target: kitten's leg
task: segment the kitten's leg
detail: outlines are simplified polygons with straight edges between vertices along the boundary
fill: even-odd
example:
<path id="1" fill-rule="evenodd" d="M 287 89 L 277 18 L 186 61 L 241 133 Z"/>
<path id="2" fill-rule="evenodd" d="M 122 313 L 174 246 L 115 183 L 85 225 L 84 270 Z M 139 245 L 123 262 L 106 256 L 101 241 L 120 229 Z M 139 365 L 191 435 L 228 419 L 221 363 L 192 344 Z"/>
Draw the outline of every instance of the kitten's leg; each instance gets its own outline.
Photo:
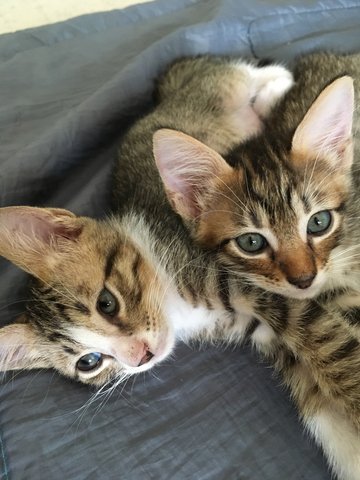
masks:
<path id="1" fill-rule="evenodd" d="M 254 79 L 253 94 L 253 109 L 261 118 L 265 118 L 269 115 L 270 111 L 275 105 L 294 84 L 293 76 L 285 67 L 278 65 L 271 65 L 263 68 L 249 66 L 249 74 Z"/>
<path id="2" fill-rule="evenodd" d="M 169 128 L 183 131 L 204 143 L 222 155 L 226 154 L 233 148 L 242 142 L 260 133 L 263 128 L 263 119 L 270 111 L 272 106 L 283 96 L 293 83 L 292 73 L 283 67 L 275 65 L 264 67 L 257 67 L 242 60 L 228 60 L 217 57 L 201 57 L 194 59 L 185 59 L 175 63 L 169 69 L 159 80 L 156 88 L 155 97 L 159 103 L 158 113 L 161 105 L 162 114 Z M 176 105 L 176 122 L 174 122 L 174 105 Z"/>
<path id="3" fill-rule="evenodd" d="M 260 133 L 263 127 L 263 119 L 267 117 L 274 106 L 281 99 L 294 83 L 292 73 L 284 67 L 277 65 L 273 65 L 265 67 L 256 67 L 241 61 L 239 61 L 231 64 L 233 71 L 224 76 L 221 85 L 219 85 L 219 92 L 222 99 L 222 114 L 219 118 L 223 129 L 226 128 L 229 132 L 233 132 L 233 138 L 240 143 Z M 209 145 L 221 154 L 223 154 L 222 150 L 211 145 Z"/>
<path id="4" fill-rule="evenodd" d="M 360 434 L 351 423 L 347 420 L 345 416 L 334 409 L 327 408 L 322 410 L 311 418 L 304 420 L 308 429 L 316 439 L 317 443 L 321 445 L 327 457 L 332 470 L 337 474 L 339 480 L 360 480 Z"/>

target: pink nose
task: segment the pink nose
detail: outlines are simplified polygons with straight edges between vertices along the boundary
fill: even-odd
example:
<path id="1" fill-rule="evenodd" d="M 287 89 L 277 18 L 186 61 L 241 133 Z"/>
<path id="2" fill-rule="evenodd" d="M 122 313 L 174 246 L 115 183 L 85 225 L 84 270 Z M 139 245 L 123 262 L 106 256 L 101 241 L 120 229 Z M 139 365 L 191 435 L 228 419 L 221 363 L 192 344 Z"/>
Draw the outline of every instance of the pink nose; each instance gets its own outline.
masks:
<path id="1" fill-rule="evenodd" d="M 127 345 L 121 344 L 119 346 L 114 353 L 114 357 L 121 361 L 124 364 L 131 367 L 136 367 L 141 366 L 147 363 L 154 357 L 154 353 L 151 352 L 149 346 L 145 342 L 138 340 L 132 339 Z M 123 338 L 122 342 L 125 340 Z"/>

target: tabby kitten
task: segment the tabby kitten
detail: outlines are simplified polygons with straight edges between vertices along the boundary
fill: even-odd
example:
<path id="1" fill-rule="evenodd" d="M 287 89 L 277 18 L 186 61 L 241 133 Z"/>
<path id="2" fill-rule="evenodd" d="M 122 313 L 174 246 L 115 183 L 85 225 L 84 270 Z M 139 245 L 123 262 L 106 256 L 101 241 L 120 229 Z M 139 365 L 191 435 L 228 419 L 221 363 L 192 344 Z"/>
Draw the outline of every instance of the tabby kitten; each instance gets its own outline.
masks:
<path id="1" fill-rule="evenodd" d="M 113 380 L 120 381 L 127 376 L 148 369 L 171 353 L 176 338 L 188 337 L 208 326 L 213 330 L 221 319 L 226 322 L 235 315 L 227 300 L 227 276 L 217 272 L 216 260 L 193 247 L 189 237 L 181 222 L 167 204 L 151 153 L 152 134 L 162 126 L 184 129 L 224 153 L 229 148 L 259 132 L 263 124 L 262 119 L 278 99 L 292 84 L 292 75 L 280 66 L 257 67 L 240 61 L 206 57 L 178 62 L 160 79 L 156 94 L 159 104 L 150 115 L 133 127 L 123 141 L 115 187 L 115 213 L 112 219 L 101 221 L 76 216 L 69 211 L 51 208 L 9 207 L 0 209 L 0 254 L 39 280 L 22 321 L 0 329 L 0 348 L 1 370 L 41 368 L 53 367 L 62 373 L 85 383 L 100 385 Z M 243 322 L 233 330 L 240 337 L 248 331 L 266 339 L 273 334 L 266 324 L 253 319 L 250 297 L 241 308 Z M 219 282 L 224 284 L 218 293 Z"/>
<path id="2" fill-rule="evenodd" d="M 87 383 L 100 385 L 110 380 L 119 381 L 126 376 L 149 368 L 169 354 L 177 337 L 239 342 L 248 339 L 273 362 L 289 387 L 305 423 L 324 450 L 333 468 L 344 480 L 360 479 L 359 437 L 360 379 L 354 374 L 360 366 L 359 330 L 346 321 L 357 321 L 356 298 L 343 297 L 324 305 L 315 301 L 288 300 L 276 294 L 248 285 L 237 273 L 233 274 L 220 266 L 212 251 L 199 249 L 192 243 L 188 231 L 168 203 L 150 151 L 153 133 L 164 127 L 182 130 L 208 145 L 210 161 L 205 164 L 214 177 L 212 148 L 222 153 L 251 134 L 250 130 L 239 131 L 245 114 L 252 119 L 255 134 L 261 126 L 261 119 L 268 109 L 266 101 L 272 91 L 273 102 L 293 83 L 287 71 L 279 67 L 260 69 L 219 59 L 186 60 L 174 67 L 160 80 L 157 95 L 159 103 L 152 113 L 133 126 L 125 136 L 120 151 L 114 199 L 116 216 L 111 220 L 101 222 L 76 216 L 65 210 L 17 207 L 1 209 L 0 251 L 3 255 L 39 279 L 40 284 L 34 292 L 36 302 L 30 302 L 26 321 L 0 329 L 0 349 L 3 370 L 14 368 L 54 367 L 64 374 Z M 199 179 L 195 176 L 186 188 L 169 195 L 170 201 L 183 216 L 188 206 L 184 199 Z M 192 158 L 204 158 L 204 146 L 193 140 Z M 200 191 L 211 200 L 213 191 L 205 188 Z M 248 95 L 238 96 L 243 86 Z M 227 188 L 224 195 L 231 198 Z"/>
<path id="3" fill-rule="evenodd" d="M 359 230 L 356 224 L 359 206 L 356 190 L 358 184 L 357 149 L 355 136 L 355 165 L 353 161 L 352 137 L 353 89 L 351 77 L 342 75 L 347 71 L 354 76 L 357 96 L 360 70 L 359 56 L 336 56 L 328 54 L 317 54 L 300 59 L 295 70 L 296 84 L 266 122 L 264 135 L 239 147 L 228 157 L 229 165 L 209 147 L 182 133 L 162 129 L 154 134 L 154 153 L 169 201 L 181 216 L 197 242 L 215 252 L 228 272 L 229 306 L 239 313 L 237 301 L 244 303 L 251 291 L 255 296 L 256 319 L 265 318 L 275 336 L 262 344 L 252 336 L 253 343 L 269 357 L 289 388 L 305 425 L 322 447 L 335 474 L 342 480 L 360 479 L 360 379 L 357 373 L 360 367 L 360 342 L 359 247 Z M 248 280 L 248 289 L 236 287 L 232 290 L 236 276 Z M 269 298 L 273 306 L 277 303 L 277 313 L 258 309 L 268 304 Z M 295 298 L 316 296 L 319 292 L 325 292 L 315 300 L 299 300 Z M 277 296 L 277 291 L 296 299 L 288 300 Z M 228 331 L 219 329 L 215 334 L 226 338 Z M 266 290 L 257 290 L 258 284 Z"/>
<path id="4" fill-rule="evenodd" d="M 359 148 L 355 150 L 355 160 L 353 164 L 352 114 L 354 110 L 352 79 L 348 76 L 344 76 L 325 89 L 312 106 L 313 101 L 329 82 L 345 73 L 353 77 L 358 101 L 360 86 L 360 55 L 340 56 L 324 54 L 302 58 L 298 63 L 295 72 L 295 85 L 265 121 L 265 129 L 261 136 L 240 145 L 225 157 L 227 162 L 214 151 L 181 133 L 163 129 L 154 135 L 154 151 L 168 197 L 176 211 L 184 218 L 197 242 L 210 250 L 218 252 L 221 262 L 233 272 L 237 272 L 250 283 L 275 293 L 296 298 L 312 298 L 322 292 L 340 289 L 360 292 L 360 230 L 358 226 L 360 207 L 357 191 L 359 184 Z M 355 112 L 354 122 L 355 142 L 359 142 L 359 114 Z"/>

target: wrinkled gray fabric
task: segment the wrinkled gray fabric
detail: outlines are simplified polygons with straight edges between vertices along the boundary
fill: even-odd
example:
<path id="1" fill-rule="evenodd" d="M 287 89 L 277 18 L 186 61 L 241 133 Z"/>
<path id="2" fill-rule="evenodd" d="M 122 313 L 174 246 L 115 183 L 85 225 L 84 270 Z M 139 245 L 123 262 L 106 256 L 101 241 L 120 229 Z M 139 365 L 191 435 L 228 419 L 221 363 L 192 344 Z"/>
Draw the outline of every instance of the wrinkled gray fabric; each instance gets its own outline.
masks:
<path id="1" fill-rule="evenodd" d="M 170 61 L 179 56 L 203 53 L 228 53 L 288 60 L 297 54 L 311 50 L 331 48 L 340 51 L 360 50 L 360 6 L 358 1 L 299 1 L 289 4 L 285 1 L 237 0 L 161 0 L 127 9 L 84 16 L 58 24 L 0 36 L 0 206 L 22 204 L 66 207 L 80 214 L 102 216 L 108 212 L 109 173 L 115 153 L 117 137 L 139 106 L 148 103 L 153 78 Z M 287 394 L 269 370 L 246 348 L 222 352 L 211 348 L 198 352 L 180 344 L 174 360 L 169 360 L 152 372 L 130 381 L 107 398 L 106 394 L 90 404 L 92 390 L 68 381 L 49 371 L 6 376 L 0 387 L 0 480 L 54 479 L 197 480 L 324 480 L 330 478 L 320 452 L 303 433 Z M 11 322 L 22 309 L 21 299 L 26 295 L 25 275 L 4 260 L 0 260 L 0 318 L 2 325 Z"/>

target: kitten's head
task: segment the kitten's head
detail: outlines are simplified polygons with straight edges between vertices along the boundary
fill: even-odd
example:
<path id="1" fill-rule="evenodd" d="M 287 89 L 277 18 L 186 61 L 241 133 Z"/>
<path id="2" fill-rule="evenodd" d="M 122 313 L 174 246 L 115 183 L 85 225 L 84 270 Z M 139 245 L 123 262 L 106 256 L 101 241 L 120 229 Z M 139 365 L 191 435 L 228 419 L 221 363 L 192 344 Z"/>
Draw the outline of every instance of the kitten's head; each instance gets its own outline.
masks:
<path id="1" fill-rule="evenodd" d="M 274 146 L 264 138 L 239 148 L 236 153 L 236 167 L 232 168 L 219 154 L 194 139 L 181 133 L 163 129 L 154 134 L 154 155 L 169 199 L 173 207 L 182 217 L 189 226 L 195 240 L 203 246 L 217 251 L 222 261 L 232 271 L 241 273 L 245 279 L 264 289 L 290 297 L 300 298 L 313 297 L 321 291 L 332 272 L 332 255 L 341 244 L 344 233 L 342 229 L 345 206 L 348 198 L 351 180 L 352 142 L 353 85 L 350 77 L 342 77 L 331 84 L 320 94 L 296 129 L 288 146 L 275 147 L 281 142 L 274 139 Z"/>
<path id="2" fill-rule="evenodd" d="M 155 270 L 150 259 L 137 242 L 118 227 L 115 221 L 97 221 L 83 217 L 77 217 L 67 210 L 24 207 L 9 207 L 0 209 L 0 254 L 34 276 L 38 283 L 23 320 L 0 329 L 0 370 L 43 368 L 54 368 L 65 375 L 85 383 L 101 385 L 111 380 L 119 381 L 128 375 L 149 369 L 168 355 L 174 344 L 173 333 L 162 312 L 161 272 Z"/>

